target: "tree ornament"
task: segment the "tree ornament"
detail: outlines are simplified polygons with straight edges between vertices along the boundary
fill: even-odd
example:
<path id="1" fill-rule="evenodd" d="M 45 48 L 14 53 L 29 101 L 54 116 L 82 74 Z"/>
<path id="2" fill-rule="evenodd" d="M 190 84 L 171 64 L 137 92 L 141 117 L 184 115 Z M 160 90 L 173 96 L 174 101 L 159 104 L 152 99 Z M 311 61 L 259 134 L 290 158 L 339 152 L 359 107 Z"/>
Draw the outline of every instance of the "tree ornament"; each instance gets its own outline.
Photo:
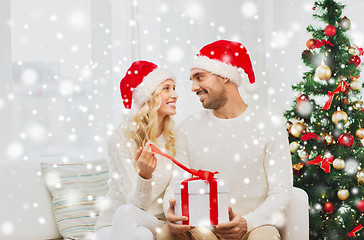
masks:
<path id="1" fill-rule="evenodd" d="M 358 55 L 358 50 L 355 46 L 351 46 L 348 50 L 348 53 L 352 55 Z"/>
<path id="2" fill-rule="evenodd" d="M 295 153 L 299 147 L 299 144 L 298 143 L 294 141 L 295 142 L 291 142 L 289 146 L 290 150 L 291 153 Z"/>
<path id="3" fill-rule="evenodd" d="M 290 131 L 292 135 L 298 138 L 299 138 L 304 131 L 306 131 L 307 128 L 304 123 L 300 122 L 297 122 L 293 124 Z"/>
<path id="4" fill-rule="evenodd" d="M 326 214 L 331 214 L 334 210 L 334 204 L 330 202 L 326 202 L 323 208 Z"/>
<path id="5" fill-rule="evenodd" d="M 333 113 L 332 117 L 332 121 L 334 124 L 338 124 L 340 121 L 344 121 L 344 123 L 345 125 L 348 119 L 348 114 L 347 116 L 346 112 L 342 111 L 335 111 L 337 112 Z"/>
<path id="6" fill-rule="evenodd" d="M 300 150 L 299 149 L 298 154 L 302 161 L 305 161 L 308 157 L 309 156 L 307 152 L 304 150 Z"/>
<path id="7" fill-rule="evenodd" d="M 299 103 L 303 102 L 308 101 L 308 99 L 307 95 L 304 94 L 300 94 L 297 98 L 297 103 Z"/>
<path id="8" fill-rule="evenodd" d="M 321 65 L 317 67 L 315 71 L 316 76 L 321 80 L 327 80 L 331 77 L 332 73 L 332 72 L 329 66 L 325 65 Z"/>
<path id="9" fill-rule="evenodd" d="M 292 166 L 293 170 L 293 174 L 297 176 L 301 175 L 303 170 L 304 164 L 302 163 L 296 163 L 298 164 L 293 164 Z"/>
<path id="10" fill-rule="evenodd" d="M 313 49 L 314 46 L 317 42 L 317 40 L 313 39 L 309 39 L 306 43 L 307 48 L 309 49 Z"/>
<path id="11" fill-rule="evenodd" d="M 357 129 L 355 134 L 358 140 L 360 140 L 364 139 L 364 128 L 360 128 L 358 129 Z"/>
<path id="12" fill-rule="evenodd" d="M 346 189 L 340 189 L 337 193 L 337 195 L 339 199 L 344 201 L 345 200 L 350 196 L 348 195 L 350 195 L 348 190 Z"/>
<path id="13" fill-rule="evenodd" d="M 358 201 L 357 205 L 356 205 L 358 210 L 363 213 L 364 211 L 364 200 L 363 199 L 359 201 Z"/>
<path id="14" fill-rule="evenodd" d="M 346 16 L 344 17 L 338 21 L 340 28 L 345 31 L 349 29 L 351 25 L 351 23 L 349 19 Z"/>
<path id="15" fill-rule="evenodd" d="M 333 136 L 329 135 L 326 135 L 325 138 L 324 138 L 328 145 L 331 145 L 329 144 L 333 143 Z"/>
<path id="16" fill-rule="evenodd" d="M 350 88 L 353 90 L 361 90 L 362 86 L 362 85 L 361 81 L 357 78 L 353 78 L 353 80 L 350 84 Z"/>
<path id="17" fill-rule="evenodd" d="M 357 55 L 353 56 L 351 56 L 349 60 L 349 63 L 352 64 L 353 64 L 357 67 L 360 65 L 361 61 L 360 57 Z"/>
<path id="18" fill-rule="evenodd" d="M 355 110 L 357 111 L 362 110 L 364 106 L 364 102 L 358 99 L 359 100 L 354 101 L 352 105 Z"/>
<path id="19" fill-rule="evenodd" d="M 333 167 L 337 170 L 342 170 L 345 166 L 345 161 L 339 158 L 336 158 L 333 162 Z"/>
<path id="20" fill-rule="evenodd" d="M 339 136 L 338 141 L 341 147 L 351 147 L 354 143 L 354 138 L 351 134 L 347 133 L 344 133 Z"/>
<path id="21" fill-rule="evenodd" d="M 364 183 L 364 174 L 363 170 L 361 170 L 357 172 L 356 177 L 356 178 L 358 182 L 358 184 Z"/>
<path id="22" fill-rule="evenodd" d="M 326 35 L 330 37 L 335 35 L 336 33 L 336 27 L 333 25 L 328 25 L 326 26 L 324 31 Z"/>

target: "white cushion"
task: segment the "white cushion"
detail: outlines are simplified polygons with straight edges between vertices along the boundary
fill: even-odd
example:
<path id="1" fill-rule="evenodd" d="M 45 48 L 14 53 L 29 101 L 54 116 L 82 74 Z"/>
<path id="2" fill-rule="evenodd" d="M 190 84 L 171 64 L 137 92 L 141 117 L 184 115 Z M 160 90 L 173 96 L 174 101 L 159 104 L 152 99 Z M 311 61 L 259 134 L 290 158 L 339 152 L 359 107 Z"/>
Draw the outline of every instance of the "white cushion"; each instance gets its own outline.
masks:
<path id="1" fill-rule="evenodd" d="M 53 208 L 60 233 L 64 238 L 81 239 L 91 239 L 93 234 L 93 230 L 108 189 L 108 180 L 109 176 L 107 160 L 97 160 L 97 161 L 77 163 L 67 164 L 62 164 L 42 163 L 41 165 L 45 180 L 52 197 Z"/>
<path id="2" fill-rule="evenodd" d="M 17 159 L 0 159 L 0 182 L 1 186 L 0 215 L 0 239 L 23 240 L 37 240 L 59 238 L 61 237 L 57 228 L 53 214 L 50 195 L 41 175 L 40 162 L 60 162 L 62 159 L 31 159 L 27 160 Z"/>

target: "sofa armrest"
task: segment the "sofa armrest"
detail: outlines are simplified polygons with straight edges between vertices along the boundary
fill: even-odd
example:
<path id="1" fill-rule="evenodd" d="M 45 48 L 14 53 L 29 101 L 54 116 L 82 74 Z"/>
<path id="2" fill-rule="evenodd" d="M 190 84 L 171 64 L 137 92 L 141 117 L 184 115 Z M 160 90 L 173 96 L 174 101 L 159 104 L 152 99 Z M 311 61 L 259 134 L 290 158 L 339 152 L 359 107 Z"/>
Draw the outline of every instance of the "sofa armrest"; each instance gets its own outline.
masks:
<path id="1" fill-rule="evenodd" d="M 308 195 L 304 190 L 294 187 L 292 193 L 292 197 L 289 206 L 287 210 L 286 222 L 285 227 L 281 230 L 282 240 L 309 240 L 309 212 Z"/>

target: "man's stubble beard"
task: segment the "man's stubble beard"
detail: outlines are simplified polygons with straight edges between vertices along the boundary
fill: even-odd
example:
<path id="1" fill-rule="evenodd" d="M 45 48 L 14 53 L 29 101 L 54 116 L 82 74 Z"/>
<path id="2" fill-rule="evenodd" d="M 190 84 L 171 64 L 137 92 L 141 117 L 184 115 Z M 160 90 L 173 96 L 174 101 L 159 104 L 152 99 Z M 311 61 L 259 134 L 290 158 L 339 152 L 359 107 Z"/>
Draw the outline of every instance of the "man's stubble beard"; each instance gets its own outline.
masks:
<path id="1" fill-rule="evenodd" d="M 203 107 L 207 109 L 217 110 L 221 108 L 227 103 L 228 99 L 227 94 L 224 88 L 222 88 L 217 92 L 215 93 L 210 95 L 210 93 L 209 92 L 209 97 L 211 100 L 205 104 L 203 104 Z"/>

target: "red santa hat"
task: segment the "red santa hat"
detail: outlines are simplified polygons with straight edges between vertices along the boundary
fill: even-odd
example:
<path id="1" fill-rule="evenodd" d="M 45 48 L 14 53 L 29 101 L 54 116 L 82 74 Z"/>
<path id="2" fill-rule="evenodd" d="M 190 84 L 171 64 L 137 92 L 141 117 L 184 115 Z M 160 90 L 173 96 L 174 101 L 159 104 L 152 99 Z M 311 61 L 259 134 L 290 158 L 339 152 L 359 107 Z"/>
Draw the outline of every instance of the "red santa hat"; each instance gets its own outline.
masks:
<path id="1" fill-rule="evenodd" d="M 248 76 L 250 83 L 255 83 L 255 77 L 250 58 L 245 47 L 241 43 L 232 41 L 224 40 L 219 40 L 205 46 L 200 50 L 195 59 L 191 69 L 196 68 L 200 68 L 225 78 L 228 78 L 239 87 L 242 81 L 242 77 L 240 71 L 241 67 Z"/>
<path id="2" fill-rule="evenodd" d="M 151 99 L 153 93 L 158 87 L 163 82 L 168 79 L 175 81 L 175 75 L 168 70 L 164 68 L 159 68 L 156 64 L 146 61 L 134 61 L 128 70 L 125 76 L 120 83 L 120 89 L 121 95 L 125 108 L 130 109 L 138 109 L 146 102 Z"/>

